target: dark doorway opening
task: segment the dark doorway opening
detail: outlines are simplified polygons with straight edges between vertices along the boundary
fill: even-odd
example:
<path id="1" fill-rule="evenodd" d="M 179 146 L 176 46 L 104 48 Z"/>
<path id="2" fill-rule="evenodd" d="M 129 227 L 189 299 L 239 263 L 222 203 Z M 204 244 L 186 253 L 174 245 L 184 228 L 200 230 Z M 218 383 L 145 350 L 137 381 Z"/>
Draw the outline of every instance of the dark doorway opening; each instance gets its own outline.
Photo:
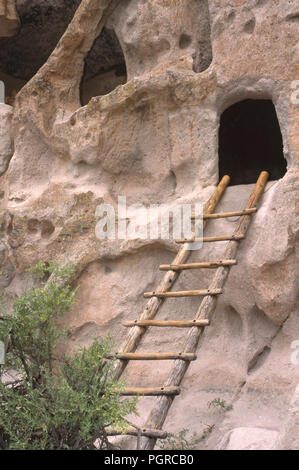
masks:
<path id="1" fill-rule="evenodd" d="M 103 28 L 102 32 L 95 41 L 85 60 L 85 66 L 80 88 L 80 95 L 81 105 L 86 105 L 92 97 L 105 95 L 111 92 L 118 86 L 127 82 L 127 73 L 125 59 L 121 46 L 114 31 Z"/>
<path id="2" fill-rule="evenodd" d="M 220 180 L 223 175 L 227 174 L 231 176 L 231 185 L 255 183 L 261 170 L 267 170 L 270 174 L 270 180 L 276 180 L 282 178 L 286 171 L 286 161 L 283 154 L 283 143 L 279 123 L 277 117 L 275 108 L 271 100 L 259 100 L 247 99 L 231 106 L 223 112 L 220 122 L 219 137 L 219 174 Z"/>
<path id="3" fill-rule="evenodd" d="M 56 46 L 59 40 L 65 31 L 81 1 L 81 0 L 50 1 L 32 0 L 17 0 L 16 4 L 21 24 L 20 30 L 15 36 L 9 37 L 0 37 L 0 78 L 5 84 L 5 91 L 6 93 L 5 102 L 13 106 L 16 95 L 20 90 L 37 72 L 44 64 Z"/>

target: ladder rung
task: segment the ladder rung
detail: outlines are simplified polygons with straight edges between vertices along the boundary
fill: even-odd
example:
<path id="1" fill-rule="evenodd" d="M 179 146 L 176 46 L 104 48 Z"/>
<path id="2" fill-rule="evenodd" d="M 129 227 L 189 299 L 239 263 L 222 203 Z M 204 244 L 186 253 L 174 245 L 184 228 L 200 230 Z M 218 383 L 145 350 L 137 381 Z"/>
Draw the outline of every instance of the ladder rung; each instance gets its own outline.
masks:
<path id="1" fill-rule="evenodd" d="M 199 327 L 208 326 L 211 322 L 207 319 L 202 319 L 202 320 L 180 321 L 172 321 L 140 320 L 136 320 L 131 322 L 127 322 L 123 323 L 124 326 L 131 327 L 135 326 L 144 327 L 154 326 L 159 327 L 195 327 L 193 326 Z"/>
<path id="2" fill-rule="evenodd" d="M 181 353 L 171 352 L 169 353 L 120 353 L 115 355 L 117 359 L 122 360 L 170 360 L 179 359 L 187 361 L 193 361 L 197 358 L 196 354 L 190 353 Z"/>
<path id="3" fill-rule="evenodd" d="M 137 387 L 131 388 L 125 388 L 124 390 L 120 390 L 119 393 L 122 395 L 130 396 L 137 395 L 151 396 L 172 395 L 179 395 L 180 393 L 180 387 L 177 387 L 171 386 L 169 387 L 165 387 L 145 388 L 141 388 Z"/>
<path id="4" fill-rule="evenodd" d="M 201 241 L 205 243 L 206 242 L 215 242 L 219 241 L 240 240 L 245 238 L 245 235 L 239 234 L 235 234 L 237 235 L 227 235 L 221 236 L 205 237 L 201 238 L 185 239 L 178 239 L 174 241 L 177 243 L 188 243 L 199 242 Z"/>
<path id="5" fill-rule="evenodd" d="M 190 269 L 211 268 L 216 268 L 222 266 L 229 266 L 237 264 L 237 261 L 234 259 L 226 259 L 228 260 L 212 261 L 206 262 L 190 263 L 186 264 L 170 265 L 164 264 L 166 265 L 160 265 L 159 269 L 162 271 L 170 271 L 168 270 L 178 271 Z"/>
<path id="6" fill-rule="evenodd" d="M 192 290 L 188 291 L 166 292 L 161 293 L 157 292 L 148 292 L 144 293 L 144 297 L 146 298 L 155 297 L 163 298 L 170 297 L 179 297 L 196 296 L 217 295 L 222 293 L 222 289 L 208 289 L 204 290 Z"/>
<path id="7" fill-rule="evenodd" d="M 226 212 L 221 213 L 203 214 L 203 220 L 212 219 L 222 218 L 231 217 L 237 216 L 250 215 L 256 212 L 258 208 L 249 208 L 251 209 L 242 210 L 238 211 Z M 193 220 L 200 218 L 193 215 L 191 217 L 192 221 Z"/>
<path id="8" fill-rule="evenodd" d="M 131 361 L 163 361 L 174 359 L 181 359 L 184 361 L 195 361 L 196 358 L 196 354 L 188 353 L 174 353 L 124 353 L 116 354 L 116 358 L 126 361 L 126 360 Z"/>
<path id="9" fill-rule="evenodd" d="M 109 429 L 109 427 L 106 431 L 108 436 L 128 435 L 133 436 L 137 436 L 139 435 L 143 437 L 157 438 L 160 439 L 166 439 L 168 435 L 169 434 L 165 431 L 153 429 L 145 428 L 136 429 L 132 427 L 128 427 L 124 432 L 120 430 Z"/>

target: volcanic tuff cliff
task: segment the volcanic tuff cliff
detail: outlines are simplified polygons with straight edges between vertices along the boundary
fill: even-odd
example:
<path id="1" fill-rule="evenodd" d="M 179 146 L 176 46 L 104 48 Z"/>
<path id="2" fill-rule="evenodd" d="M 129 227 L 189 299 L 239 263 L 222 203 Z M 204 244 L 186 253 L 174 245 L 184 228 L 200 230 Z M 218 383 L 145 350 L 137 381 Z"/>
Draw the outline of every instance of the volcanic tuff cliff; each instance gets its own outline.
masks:
<path id="1" fill-rule="evenodd" d="M 62 263 L 72 262 L 77 270 L 74 285 L 79 285 L 77 302 L 65 319 L 70 331 L 69 350 L 89 344 L 94 337 L 103 337 L 109 330 L 118 345 L 126 333 L 121 321 L 136 319 L 144 304 L 142 292 L 154 290 L 160 278 L 158 264 L 171 262 L 178 248 L 175 243 L 163 240 L 100 241 L 95 236 L 95 209 L 102 201 L 116 206 L 118 195 L 126 195 L 128 204 L 205 202 L 215 188 L 225 153 L 221 149 L 221 126 L 225 110 L 248 99 L 271 104 L 281 132 L 281 163 L 263 161 L 255 138 L 243 142 L 244 155 L 235 184 L 228 189 L 217 210 L 235 210 L 243 208 L 253 184 L 253 165 L 273 174 L 245 240 L 240 245 L 237 265 L 232 268 L 212 321 L 198 349 L 198 359 L 190 367 L 182 384 L 182 394 L 174 401 L 164 428 L 173 431 L 187 428 L 200 434 L 207 425 L 215 426 L 199 448 L 295 449 L 299 447 L 299 385 L 299 366 L 291 358 L 293 341 L 299 340 L 298 317 L 298 259 L 295 252 L 298 239 L 299 148 L 298 99 L 295 90 L 299 77 L 298 2 L 290 0 L 92 0 L 74 1 L 0 0 L 0 80 L 4 81 L 13 106 L 0 104 L 0 194 L 1 200 L 0 285 L 9 297 L 19 293 L 30 284 L 26 269 L 40 260 L 56 259 Z M 150 361 L 127 368 L 127 381 L 129 385 L 159 386 L 170 368 L 167 360 L 159 367 Z M 182 331 L 157 331 L 142 338 L 141 351 L 169 351 L 169 344 L 180 346 Z M 160 319 L 191 319 L 198 306 L 198 298 L 170 300 L 163 305 Z M 184 274 L 176 285 L 177 290 L 207 287 L 211 274 L 197 271 Z M 235 218 L 209 223 L 206 235 L 230 233 L 234 230 Z M 219 259 L 224 249 L 220 242 L 195 252 L 195 260 Z M 142 398 L 138 422 L 144 423 L 153 398 Z M 207 403 L 218 397 L 233 407 L 227 411 L 208 408 Z M 13 26 L 9 33 L 8 12 L 13 12 Z M 245 150 L 256 143 L 256 155 Z M 263 119 L 273 119 L 269 110 Z"/>

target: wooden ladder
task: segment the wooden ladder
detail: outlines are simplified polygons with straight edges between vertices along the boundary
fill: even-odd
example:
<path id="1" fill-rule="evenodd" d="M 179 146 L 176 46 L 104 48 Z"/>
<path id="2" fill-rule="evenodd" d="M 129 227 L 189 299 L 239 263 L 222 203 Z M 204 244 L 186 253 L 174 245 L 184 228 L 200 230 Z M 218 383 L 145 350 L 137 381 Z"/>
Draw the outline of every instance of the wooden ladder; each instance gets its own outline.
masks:
<path id="1" fill-rule="evenodd" d="M 118 359 L 115 370 L 116 379 L 120 378 L 130 360 L 174 360 L 167 380 L 161 387 L 145 388 L 126 388 L 120 393 L 124 395 L 157 396 L 156 402 L 143 428 L 131 429 L 128 434 L 138 436 L 139 440 L 138 446 L 142 450 L 153 450 L 157 439 L 161 435 L 161 430 L 169 409 L 176 395 L 180 394 L 180 385 L 191 361 L 196 359 L 196 352 L 199 340 L 203 333 L 205 327 L 209 325 L 211 317 L 216 307 L 217 297 L 221 293 L 231 266 L 236 265 L 236 254 L 239 241 L 244 239 L 251 220 L 251 216 L 256 212 L 258 202 L 262 195 L 269 176 L 266 171 L 261 172 L 244 210 L 220 213 L 212 213 L 222 197 L 230 181 L 229 175 L 224 176 L 203 209 L 203 229 L 209 220 L 235 216 L 240 216 L 233 234 L 228 236 L 203 237 L 203 242 L 228 241 L 222 260 L 192 263 L 186 263 L 192 252 L 189 244 L 195 242 L 197 238 L 175 240 L 183 244 L 171 265 L 160 265 L 160 270 L 167 271 L 155 292 L 145 292 L 144 297 L 150 298 L 138 320 L 124 323 L 125 327 L 131 327 L 116 357 Z M 178 352 L 160 353 L 141 353 L 135 352 L 144 333 L 148 327 L 173 327 L 188 328 L 183 350 Z M 203 296 L 200 306 L 194 318 L 189 321 L 159 321 L 154 319 L 165 297 Z M 170 291 L 181 272 L 185 270 L 205 268 L 216 269 L 211 283 L 207 290 Z M 198 221 L 195 225 L 195 232 Z"/>

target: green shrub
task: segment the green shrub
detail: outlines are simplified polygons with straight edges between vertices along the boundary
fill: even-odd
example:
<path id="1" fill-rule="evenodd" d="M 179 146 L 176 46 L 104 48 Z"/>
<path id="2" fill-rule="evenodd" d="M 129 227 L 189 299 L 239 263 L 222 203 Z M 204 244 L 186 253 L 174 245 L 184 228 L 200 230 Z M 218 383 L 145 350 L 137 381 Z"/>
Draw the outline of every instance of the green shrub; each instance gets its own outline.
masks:
<path id="1" fill-rule="evenodd" d="M 0 449 L 96 449 L 94 444 L 97 439 L 97 448 L 109 448 L 106 432 L 106 428 L 111 425 L 125 429 L 127 425 L 124 417 L 135 410 L 136 400 L 123 400 L 119 392 L 122 386 L 113 379 L 114 360 L 107 360 L 111 350 L 109 338 L 100 343 L 96 341 L 88 348 L 79 351 L 71 358 L 63 354 L 58 358 L 56 354 L 57 346 L 66 336 L 66 330 L 57 328 L 57 319 L 67 311 L 74 301 L 75 292 L 64 282 L 72 273 L 70 267 L 61 269 L 55 264 L 39 263 L 32 272 L 41 280 L 50 275 L 50 279 L 39 287 L 34 287 L 20 297 L 15 301 L 13 311 L 0 322 L 0 340 L 9 339 L 5 365 L 1 368 L 5 380 L 0 381 Z M 12 376 L 12 380 L 7 381 L 8 375 Z"/>
<path id="2" fill-rule="evenodd" d="M 218 407 L 226 411 L 229 411 L 233 409 L 233 406 L 231 405 L 227 405 L 225 401 L 220 398 L 216 398 L 209 402 L 208 403 L 208 407 L 211 408 L 212 406 L 216 408 L 217 407 Z"/>

